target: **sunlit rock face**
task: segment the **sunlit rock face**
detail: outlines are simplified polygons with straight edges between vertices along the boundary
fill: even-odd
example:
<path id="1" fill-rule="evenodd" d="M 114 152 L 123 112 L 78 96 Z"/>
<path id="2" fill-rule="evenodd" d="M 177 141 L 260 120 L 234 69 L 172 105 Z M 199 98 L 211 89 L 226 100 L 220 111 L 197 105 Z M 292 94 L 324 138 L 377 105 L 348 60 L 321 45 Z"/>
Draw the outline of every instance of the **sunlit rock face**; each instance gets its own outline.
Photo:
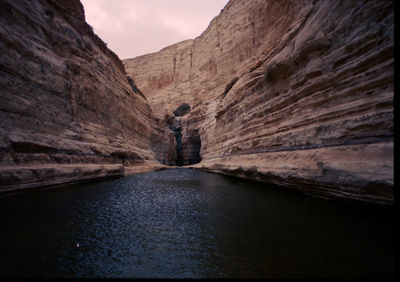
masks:
<path id="1" fill-rule="evenodd" d="M 274 183 L 291 189 L 326 198 L 348 199 L 385 204 L 393 204 L 393 72 L 394 42 L 393 1 L 301 1 L 231 0 L 199 37 L 172 45 L 158 52 L 123 61 L 126 70 L 146 96 L 155 114 L 161 117 L 171 115 L 181 103 L 187 103 L 192 109 L 180 119 L 182 130 L 182 148 L 189 145 L 193 131 L 199 136 L 199 163 L 194 166 L 201 169 Z"/>
<path id="2" fill-rule="evenodd" d="M 393 204 L 393 9 L 393 1 L 301 1 L 231 0 L 198 38 L 181 42 L 154 53 L 121 62 L 85 22 L 83 8 L 78 0 L 64 1 L 47 0 L 20 1 L 2 0 L 0 4 L 0 192 L 122 175 L 163 167 L 159 162 L 169 165 L 191 165 L 196 168 L 269 182 L 316 196 L 388 204 Z"/>
<path id="3" fill-rule="evenodd" d="M 59 1 L 16 1 L 6 0 L 0 2 L 0 134 L 0 193 L 4 191 L 121 175 L 140 170 L 139 166 L 148 169 L 158 164 L 148 161 L 156 159 L 150 143 L 163 128 L 159 129 L 147 102 L 134 83 L 127 77 L 121 62 L 115 54 L 107 48 L 105 43 L 93 33 L 92 29 L 85 21 L 83 8 L 79 0 Z"/>

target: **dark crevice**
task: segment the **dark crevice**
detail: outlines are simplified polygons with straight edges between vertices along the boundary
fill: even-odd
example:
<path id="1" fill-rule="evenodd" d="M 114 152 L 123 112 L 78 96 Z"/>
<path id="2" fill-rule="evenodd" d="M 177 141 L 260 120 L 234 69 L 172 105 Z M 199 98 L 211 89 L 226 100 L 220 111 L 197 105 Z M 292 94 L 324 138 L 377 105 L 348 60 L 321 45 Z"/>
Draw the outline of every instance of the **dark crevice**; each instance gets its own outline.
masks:
<path id="1" fill-rule="evenodd" d="M 182 153 L 182 132 L 181 124 L 180 120 L 176 120 L 176 122 L 174 125 L 173 129 L 175 138 L 176 138 L 176 144 L 177 142 L 176 149 L 177 157 L 176 164 L 177 166 L 181 166 L 184 165 L 184 161 Z"/>
<path id="2" fill-rule="evenodd" d="M 172 126 L 170 127 L 174 134 L 176 141 L 176 159 L 175 164 L 178 166 L 182 166 L 194 164 L 199 163 L 201 160 L 200 156 L 201 140 L 197 130 L 187 130 L 183 131 L 182 124 L 180 118 L 176 118 L 174 121 Z"/>
<path id="3" fill-rule="evenodd" d="M 187 103 L 183 103 L 172 113 L 176 116 L 183 116 L 187 114 L 191 109 L 190 105 L 187 104 Z"/>

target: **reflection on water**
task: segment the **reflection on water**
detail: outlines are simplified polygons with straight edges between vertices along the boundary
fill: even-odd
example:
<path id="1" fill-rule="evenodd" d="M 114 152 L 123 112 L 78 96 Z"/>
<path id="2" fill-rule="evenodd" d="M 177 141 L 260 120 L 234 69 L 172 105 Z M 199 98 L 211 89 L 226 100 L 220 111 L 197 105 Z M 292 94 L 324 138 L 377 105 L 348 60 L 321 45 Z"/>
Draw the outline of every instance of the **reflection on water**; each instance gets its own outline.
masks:
<path id="1" fill-rule="evenodd" d="M 393 277 L 393 227 L 391 212 L 347 207 L 326 201 L 280 191 L 262 184 L 181 168 L 177 168 L 96 183 L 74 186 L 67 189 L 42 192 L 0 200 L 0 218 L 2 225 L 0 263 L 0 277 L 162 277 L 169 278 L 192 277 L 233 277 L 296 278 Z"/>

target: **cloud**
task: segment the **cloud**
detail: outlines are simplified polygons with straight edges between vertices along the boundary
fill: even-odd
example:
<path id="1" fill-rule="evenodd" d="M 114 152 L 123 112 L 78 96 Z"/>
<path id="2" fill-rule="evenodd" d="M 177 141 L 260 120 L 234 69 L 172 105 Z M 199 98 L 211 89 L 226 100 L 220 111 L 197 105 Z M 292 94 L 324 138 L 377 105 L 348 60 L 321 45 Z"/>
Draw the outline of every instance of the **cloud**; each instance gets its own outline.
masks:
<path id="1" fill-rule="evenodd" d="M 219 14 L 220 10 L 224 7 L 228 0 L 81 0 L 85 10 L 86 21 L 93 27 L 95 31 L 121 59 L 131 58 L 145 54 L 158 51 L 167 46 L 187 39 L 194 38 L 199 35 L 205 30 L 212 19 Z"/>

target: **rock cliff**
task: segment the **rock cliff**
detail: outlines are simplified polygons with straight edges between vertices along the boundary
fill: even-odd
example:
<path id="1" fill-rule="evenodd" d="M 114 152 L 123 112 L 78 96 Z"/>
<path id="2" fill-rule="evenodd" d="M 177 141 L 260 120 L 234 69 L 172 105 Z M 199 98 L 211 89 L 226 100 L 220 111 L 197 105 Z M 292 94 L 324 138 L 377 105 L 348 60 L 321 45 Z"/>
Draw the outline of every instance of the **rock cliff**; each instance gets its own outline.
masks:
<path id="1" fill-rule="evenodd" d="M 201 162 L 191 167 L 210 171 L 269 182 L 291 189 L 326 198 L 347 199 L 386 204 L 393 204 L 393 109 L 394 1 L 317 1 L 231 0 L 199 37 L 172 45 L 158 52 L 123 61 L 126 70 L 146 96 L 158 118 L 175 119 L 172 123 L 179 122 L 183 164 L 189 164 L 189 156 L 198 154 Z M 191 108 L 189 113 L 173 118 L 173 112 L 183 103 L 187 103 Z"/>
<path id="2" fill-rule="evenodd" d="M 155 161 L 155 151 L 163 152 L 161 147 L 152 144 L 164 132 L 163 125 L 159 126 L 144 96 L 131 79 L 127 76 L 120 60 L 92 30 L 85 20 L 83 7 L 78 0 L 62 1 L 48 0 L 20 1 L 2 0 L 0 4 L 0 137 L 0 192 L 80 181 L 127 174 L 163 166 Z"/>
<path id="3" fill-rule="evenodd" d="M 49 0 L 17 1 L 1 0 L 0 8 L 0 193 L 128 174 L 164 167 L 160 163 L 171 165 L 190 165 L 194 168 L 263 181 L 301 192 L 327 198 L 346 199 L 393 205 L 393 107 L 394 5 L 393 1 L 267 0 L 231 0 L 200 36 L 165 48 L 161 51 L 121 62 L 85 21 L 83 8 L 78 0 L 63 1 Z"/>

